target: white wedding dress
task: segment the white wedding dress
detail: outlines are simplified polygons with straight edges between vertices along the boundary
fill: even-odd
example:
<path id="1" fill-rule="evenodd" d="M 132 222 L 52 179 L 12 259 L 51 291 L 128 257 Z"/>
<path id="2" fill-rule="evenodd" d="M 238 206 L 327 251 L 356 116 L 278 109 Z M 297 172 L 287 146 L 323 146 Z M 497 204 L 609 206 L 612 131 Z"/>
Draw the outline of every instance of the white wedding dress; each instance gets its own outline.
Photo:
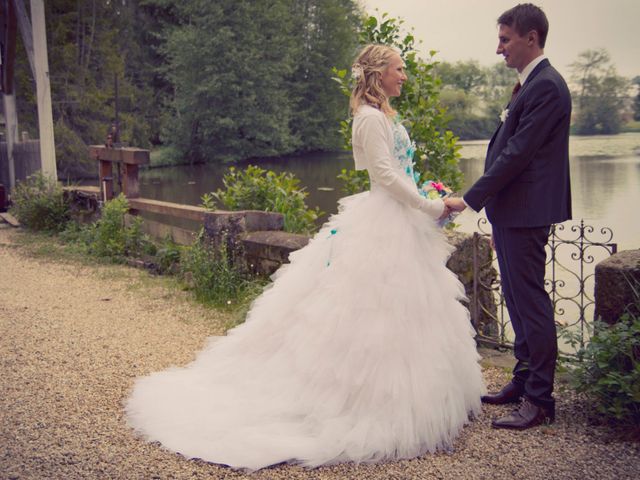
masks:
<path id="1" fill-rule="evenodd" d="M 245 322 L 222 337 L 212 338 L 194 362 L 182 368 L 176 367 L 138 379 L 126 404 L 127 421 L 146 438 L 187 457 L 252 470 L 283 462 L 297 463 L 310 467 L 347 461 L 364 462 L 409 458 L 451 447 L 455 437 L 472 416 L 480 413 L 480 397 L 485 391 L 468 312 L 459 302 L 464 290 L 455 275 L 444 266 L 451 249 L 435 220 L 443 208 L 441 200 L 427 200 L 419 194 L 412 176 L 412 147 L 404 127 L 391 123 L 380 111 L 364 105 L 355 117 L 353 139 L 356 168 L 368 168 L 372 183 L 372 190 L 342 199 L 339 210 L 305 248 L 291 254 L 291 263 L 279 268 L 267 290 L 254 302 Z"/>

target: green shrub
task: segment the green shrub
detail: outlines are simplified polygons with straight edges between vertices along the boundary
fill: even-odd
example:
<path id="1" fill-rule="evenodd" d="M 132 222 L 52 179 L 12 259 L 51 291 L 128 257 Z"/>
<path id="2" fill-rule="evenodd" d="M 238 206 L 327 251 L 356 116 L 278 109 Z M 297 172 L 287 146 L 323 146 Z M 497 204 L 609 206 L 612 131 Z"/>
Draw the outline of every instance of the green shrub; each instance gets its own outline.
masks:
<path id="1" fill-rule="evenodd" d="M 610 326 L 602 322 L 596 322 L 594 327 L 595 333 L 590 342 L 580 353 L 581 360 L 574 372 L 573 384 L 577 391 L 585 394 L 593 401 L 597 411 L 609 418 L 635 428 L 640 427 L 640 317 L 635 313 L 640 306 L 640 300 L 636 299 L 635 310 L 630 310 L 621 317 L 616 324 Z"/>
<path id="2" fill-rule="evenodd" d="M 11 197 L 12 203 L 11 212 L 16 216 L 23 226 L 29 229 L 50 232 L 59 232 L 64 230 L 70 219 L 70 206 L 65 197 L 61 186 L 55 181 L 44 176 L 40 171 L 28 177 L 25 181 L 17 183 Z"/>
<path id="3" fill-rule="evenodd" d="M 181 247 L 170 239 L 165 239 L 158 247 L 155 256 L 157 266 L 159 273 L 165 274 L 166 273 L 175 273 L 179 267 L 182 251 L 182 247 Z"/>
<path id="4" fill-rule="evenodd" d="M 129 210 L 129 205 L 125 196 L 121 194 L 119 196 L 105 203 L 102 210 L 100 220 L 82 229 L 79 238 L 87 247 L 89 253 L 101 257 L 108 257 L 114 259 L 121 259 L 127 256 L 135 257 L 147 253 L 153 253 L 154 246 L 148 239 L 141 229 L 142 221 L 141 217 L 134 217 L 128 226 L 125 221 L 125 215 Z"/>
<path id="5" fill-rule="evenodd" d="M 244 301 L 256 288 L 255 282 L 251 280 L 249 273 L 238 260 L 240 256 L 238 249 L 224 237 L 219 244 L 214 244 L 201 233 L 192 246 L 184 249 L 180 264 L 181 276 L 199 301 L 219 307 L 236 306 Z"/>
<path id="6" fill-rule="evenodd" d="M 446 110 L 440 103 L 440 81 L 434 74 L 436 51 L 429 51 L 426 60 L 419 58 L 414 35 L 400 31 L 403 21 L 383 14 L 380 19 L 373 16 L 365 17 L 360 35 L 360 46 L 371 43 L 383 44 L 396 48 L 404 60 L 408 79 L 403 86 L 401 95 L 392 104 L 416 145 L 414 170 L 420 174 L 420 180 L 435 179 L 443 182 L 455 191 L 459 191 L 463 185 L 463 176 L 458 164 L 460 157 L 458 139 L 451 131 L 448 124 L 449 120 Z M 350 96 L 353 86 L 353 82 L 346 69 L 333 68 L 334 79 L 345 96 Z M 351 149 L 351 128 L 352 118 L 347 118 L 340 123 L 340 129 L 344 138 L 345 147 Z"/>
<path id="7" fill-rule="evenodd" d="M 350 195 L 369 190 L 370 186 L 370 179 L 366 170 L 352 170 L 342 169 L 340 174 L 336 177 L 343 182 L 342 191 L 348 195 Z"/>
<path id="8" fill-rule="evenodd" d="M 299 180 L 293 174 L 284 172 L 279 174 L 250 165 L 244 170 L 237 170 L 232 166 L 223 178 L 224 189 L 219 189 L 214 193 L 203 196 L 203 204 L 206 208 L 214 209 L 217 201 L 221 203 L 230 210 L 240 210 L 251 209 L 282 213 L 284 217 L 284 229 L 289 232 L 310 233 L 317 229 L 315 222 L 322 213 L 318 208 L 310 209 L 306 204 L 305 200 L 308 195 L 304 187 L 300 187 Z"/>

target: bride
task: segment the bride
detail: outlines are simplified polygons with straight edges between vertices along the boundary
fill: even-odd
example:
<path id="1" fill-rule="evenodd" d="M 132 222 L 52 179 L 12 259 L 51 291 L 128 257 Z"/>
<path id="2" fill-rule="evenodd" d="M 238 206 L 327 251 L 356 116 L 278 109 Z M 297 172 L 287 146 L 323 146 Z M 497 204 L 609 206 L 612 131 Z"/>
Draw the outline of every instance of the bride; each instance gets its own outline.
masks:
<path id="1" fill-rule="evenodd" d="M 436 220 L 449 214 L 441 200 L 431 200 L 420 195 L 412 176 L 412 145 L 388 100 L 399 95 L 406 77 L 402 58 L 390 47 L 370 44 L 360 52 L 352 69 L 357 82 L 350 100 L 353 114 L 353 151 L 356 168 L 368 170 L 372 190 L 341 199 L 339 213 L 332 217 L 306 247 L 290 255 L 291 263 L 281 267 L 273 277 L 273 283 L 253 304 L 245 323 L 231 330 L 226 337 L 213 338 L 191 365 L 176 367 L 138 379 L 126 404 L 127 421 L 143 436 L 185 456 L 252 471 L 285 461 L 311 467 L 342 462 L 369 462 L 409 458 L 451 447 L 453 440 L 470 418 L 479 413 L 484 386 L 468 312 L 459 301 L 464 295 L 461 283 L 444 265 L 451 251 Z"/>

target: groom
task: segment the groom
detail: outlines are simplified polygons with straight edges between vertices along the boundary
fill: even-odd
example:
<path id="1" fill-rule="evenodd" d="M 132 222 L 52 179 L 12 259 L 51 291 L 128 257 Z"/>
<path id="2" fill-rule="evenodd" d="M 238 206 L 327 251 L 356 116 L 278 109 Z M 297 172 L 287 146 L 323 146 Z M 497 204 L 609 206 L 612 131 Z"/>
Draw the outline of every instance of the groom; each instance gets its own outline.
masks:
<path id="1" fill-rule="evenodd" d="M 445 201 L 450 209 L 462 212 L 467 206 L 478 212 L 484 207 L 492 227 L 493 239 L 501 273 L 502 287 L 515 336 L 514 353 L 517 361 L 511 382 L 496 394 L 484 396 L 482 402 L 495 404 L 522 403 L 511 414 L 493 421 L 493 428 L 525 429 L 555 420 L 555 403 L 552 395 L 557 353 L 557 345 L 553 306 L 544 287 L 546 254 L 545 249 L 551 225 L 571 218 L 571 207 L 568 151 L 571 104 L 570 94 L 564 79 L 550 64 L 543 52 L 548 30 L 548 22 L 543 10 L 531 4 L 520 4 L 502 14 L 498 19 L 499 41 L 496 53 L 503 56 L 508 67 L 517 70 L 519 79 L 510 102 L 501 116 L 502 120 L 489 144 L 483 175 L 462 198 L 452 198 Z"/>

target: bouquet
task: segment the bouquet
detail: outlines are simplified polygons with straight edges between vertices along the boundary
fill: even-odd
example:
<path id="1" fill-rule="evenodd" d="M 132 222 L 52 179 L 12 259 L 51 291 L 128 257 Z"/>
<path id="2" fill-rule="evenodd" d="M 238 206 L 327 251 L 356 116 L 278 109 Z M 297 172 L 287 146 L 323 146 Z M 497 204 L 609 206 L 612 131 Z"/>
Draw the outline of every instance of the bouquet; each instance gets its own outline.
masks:
<path id="1" fill-rule="evenodd" d="M 453 194 L 452 190 L 441 182 L 431 180 L 427 180 L 422 185 L 419 192 L 426 198 L 434 200 L 439 198 L 443 199 Z M 458 214 L 458 212 L 454 212 L 444 218 L 439 220 L 438 223 L 440 227 L 444 227 L 454 219 Z"/>
<path id="2" fill-rule="evenodd" d="M 426 198 L 433 199 L 444 198 L 453 193 L 451 189 L 443 184 L 442 182 L 438 182 L 430 180 L 427 180 L 422 184 L 421 191 Z"/>

